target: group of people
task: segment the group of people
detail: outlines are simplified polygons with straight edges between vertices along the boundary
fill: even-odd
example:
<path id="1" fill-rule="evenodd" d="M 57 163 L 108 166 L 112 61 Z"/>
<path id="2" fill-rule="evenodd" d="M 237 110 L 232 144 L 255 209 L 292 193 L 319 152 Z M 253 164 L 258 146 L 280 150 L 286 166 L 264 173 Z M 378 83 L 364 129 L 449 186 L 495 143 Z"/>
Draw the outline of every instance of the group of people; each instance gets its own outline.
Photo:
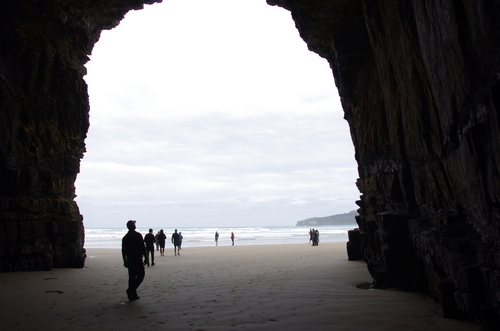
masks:
<path id="1" fill-rule="evenodd" d="M 160 252 L 160 256 L 164 256 L 164 247 L 165 249 L 166 236 L 162 228 L 157 234 L 153 236 L 154 238 L 153 243 L 150 243 L 150 247 L 154 250 L 153 245 L 154 243 L 156 246 L 156 250 Z M 171 241 L 174 246 L 174 255 L 180 255 L 180 251 L 183 237 L 181 232 L 177 232 L 177 228 L 175 230 L 171 237 Z M 152 235 L 153 230 L 149 228 L 149 233 Z M 146 238 L 146 236 L 145 239 L 144 239 L 147 245 Z"/>
<path id="2" fill-rule="evenodd" d="M 136 231 L 136 220 L 131 220 L 127 222 L 128 233 L 122 238 L 122 255 L 124 267 L 128 269 L 129 279 L 128 283 L 127 296 L 131 302 L 140 298 L 137 293 L 137 289 L 145 278 L 145 266 L 155 266 L 154 258 L 155 244 L 160 253 L 160 256 L 164 256 L 165 243 L 167 238 L 162 228 L 155 236 L 152 229 L 143 237 L 140 233 Z M 171 241 L 174 247 L 174 256 L 180 255 L 183 236 L 176 228 L 171 237 Z M 219 234 L 216 230 L 215 237 L 216 246 L 218 244 Z M 234 245 L 234 233 L 231 232 L 232 245 Z"/>
<path id="3" fill-rule="evenodd" d="M 309 243 L 313 242 L 312 243 L 312 246 L 318 246 L 319 242 L 319 230 L 317 229 L 310 229 L 309 233 L 310 237 Z"/>
<path id="4" fill-rule="evenodd" d="M 128 233 L 122 238 L 122 255 L 124 267 L 128 269 L 129 279 L 128 283 L 127 296 L 131 302 L 140 298 L 137 293 L 137 289 L 145 278 L 145 266 L 155 266 L 154 258 L 155 244 L 156 250 L 160 250 L 160 256 L 164 256 L 165 243 L 167 238 L 162 228 L 155 236 L 153 229 L 149 229 L 149 231 L 143 238 L 142 234 L 136 231 L 136 220 L 131 220 L 127 222 Z M 174 247 L 174 256 L 180 255 L 183 236 L 176 228 L 171 237 L 171 241 Z M 216 230 L 215 237 L 216 247 L 218 244 L 219 234 Z M 234 246 L 235 234 L 231 232 L 232 245 Z"/>
<path id="5" fill-rule="evenodd" d="M 215 233 L 215 240 L 216 246 L 218 246 L 219 234 L 217 230 Z M 234 232 L 231 232 L 231 236 L 230 237 L 232 242 L 232 246 L 234 246 L 234 241 L 235 237 Z"/>
<path id="6" fill-rule="evenodd" d="M 156 250 L 160 250 L 160 255 L 164 256 L 166 236 L 162 228 L 155 236 L 153 233 L 153 229 L 149 229 L 149 232 L 143 237 L 140 233 L 136 231 L 136 220 L 131 220 L 127 222 L 128 233 L 122 238 L 122 254 L 124 265 L 128 270 L 129 277 L 128 288 L 126 291 L 128 299 L 132 301 L 139 299 L 137 289 L 142 282 L 145 276 L 145 266 L 154 266 L 154 252 L 156 243 Z M 181 246 L 183 237 L 181 232 L 178 232 L 176 228 L 171 237 L 171 241 L 174 246 L 174 256 L 180 255 Z M 319 245 L 319 231 L 316 229 L 310 229 L 310 242 L 314 246 Z M 215 235 L 215 240 L 216 246 L 218 246 L 219 234 L 216 230 Z M 235 237 L 234 232 L 231 232 L 231 239 L 233 247 Z"/>
<path id="7" fill-rule="evenodd" d="M 122 238 L 122 255 L 124 267 L 128 269 L 129 278 L 128 287 L 126 291 L 128 298 L 131 302 L 140 298 L 137 293 L 137 289 L 144 279 L 145 275 L 145 266 L 155 266 L 154 259 L 155 243 L 162 257 L 164 253 L 166 238 L 162 228 L 155 236 L 153 233 L 153 229 L 149 229 L 149 232 L 143 237 L 140 233 L 136 231 L 136 220 L 131 220 L 127 222 L 128 233 Z M 171 237 L 172 244 L 174 245 L 174 256 L 180 255 L 183 235 L 175 230 Z"/>

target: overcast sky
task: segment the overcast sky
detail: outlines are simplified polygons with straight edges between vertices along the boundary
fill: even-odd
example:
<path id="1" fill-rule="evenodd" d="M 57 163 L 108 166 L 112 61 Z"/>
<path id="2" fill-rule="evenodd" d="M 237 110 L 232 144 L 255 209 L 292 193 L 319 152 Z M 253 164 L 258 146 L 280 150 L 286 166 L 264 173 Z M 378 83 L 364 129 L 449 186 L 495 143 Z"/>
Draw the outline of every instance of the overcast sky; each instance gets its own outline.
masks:
<path id="1" fill-rule="evenodd" d="M 347 123 L 344 119 L 332 73 L 326 60 L 309 51 L 300 36 L 288 11 L 267 5 L 265 0 L 170 0 L 128 13 L 117 28 L 103 32 L 92 53 L 86 78 L 90 99 L 90 128 L 86 142 L 87 148 L 76 183 L 77 199 L 86 228 L 124 227 L 127 220 L 136 219 L 139 227 L 156 227 L 293 225 L 306 218 L 345 213 L 355 209 L 359 194 L 355 184 L 358 175 Z"/>

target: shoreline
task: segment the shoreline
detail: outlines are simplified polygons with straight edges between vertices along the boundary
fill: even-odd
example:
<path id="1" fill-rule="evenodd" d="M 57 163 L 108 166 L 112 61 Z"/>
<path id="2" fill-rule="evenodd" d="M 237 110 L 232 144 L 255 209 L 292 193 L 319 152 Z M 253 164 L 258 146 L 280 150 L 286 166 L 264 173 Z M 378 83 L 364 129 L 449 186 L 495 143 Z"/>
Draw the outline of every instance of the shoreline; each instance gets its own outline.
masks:
<path id="1" fill-rule="evenodd" d="M 305 242 L 270 242 L 248 243 L 252 241 L 239 241 L 235 240 L 235 245 L 231 246 L 231 242 L 227 240 L 221 243 L 220 240 L 218 246 L 215 245 L 215 241 L 210 243 L 191 246 L 186 245 L 182 244 L 182 248 L 190 250 L 195 249 L 204 249 L 213 247 L 236 247 L 270 246 L 289 245 L 312 246 L 311 243 Z M 121 250 L 121 247 L 84 247 L 85 250 L 93 250 L 110 249 Z M 341 244 L 345 245 L 347 241 L 343 240 L 344 241 L 320 242 L 320 245 Z M 165 246 L 165 251 L 169 248 L 173 248 L 172 244 L 168 237 Z M 159 250 L 157 250 L 155 245 L 155 253 L 157 252 L 159 255 Z M 347 250 L 346 255 L 347 257 Z"/>
<path id="2" fill-rule="evenodd" d="M 348 261 L 344 243 L 322 243 L 318 246 L 300 244 L 193 247 L 182 249 L 181 256 L 174 256 L 172 247 L 166 248 L 164 258 L 155 253 L 155 266 L 146 268 L 146 277 L 138 292 L 141 298 L 130 303 L 126 298 L 127 270 L 122 266 L 121 251 L 115 248 L 87 249 L 88 257 L 84 269 L 55 269 L 51 271 L 0 274 L 1 306 L 0 318 L 5 329 L 25 330 L 42 329 L 58 330 L 91 328 L 103 330 L 165 328 L 173 330 L 261 330 L 271 328 L 287 330 L 333 330 L 480 330 L 476 324 L 443 318 L 438 305 L 430 298 L 419 294 L 386 290 L 368 290 L 357 288 L 360 283 L 372 282 L 365 263 L 360 261 Z"/>
<path id="3" fill-rule="evenodd" d="M 296 244 L 308 243 L 310 235 L 309 230 L 301 227 L 285 226 L 266 227 L 258 226 L 250 227 L 230 227 L 226 228 L 206 227 L 189 227 L 177 229 L 183 234 L 183 247 L 209 247 L 215 245 L 214 235 L 217 230 L 219 233 L 219 245 L 231 245 L 230 235 L 233 231 L 236 237 L 235 241 L 237 245 L 268 245 L 298 243 Z M 85 246 L 89 248 L 121 248 L 121 240 L 128 230 L 124 229 L 115 229 L 107 228 L 99 229 L 85 228 Z M 350 226 L 323 226 L 318 228 L 320 229 L 320 241 L 324 243 L 331 242 L 348 242 L 348 231 L 353 228 Z M 140 228 L 136 230 L 144 236 L 150 229 Z M 165 230 L 168 242 L 174 229 Z M 153 233 L 157 233 L 159 228 L 153 228 Z"/>

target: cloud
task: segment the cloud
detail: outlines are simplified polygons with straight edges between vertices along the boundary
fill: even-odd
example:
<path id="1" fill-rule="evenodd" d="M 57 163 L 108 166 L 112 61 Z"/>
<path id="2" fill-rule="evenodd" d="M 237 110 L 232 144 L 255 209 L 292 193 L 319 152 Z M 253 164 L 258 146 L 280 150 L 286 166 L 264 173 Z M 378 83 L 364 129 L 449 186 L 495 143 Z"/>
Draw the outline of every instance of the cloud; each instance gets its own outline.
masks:
<path id="1" fill-rule="evenodd" d="M 103 33 L 87 66 L 91 113 L 91 125 L 86 142 L 87 150 L 76 185 L 79 205 L 87 227 L 123 226 L 124 219 L 143 219 L 161 227 L 167 222 L 181 222 L 185 226 L 224 226 L 269 224 L 292 225 L 300 219 L 346 212 L 356 208 L 354 202 L 359 196 L 355 183 L 357 175 L 352 144 L 328 63 L 317 55 L 308 51 L 305 43 L 301 40 L 287 11 L 254 1 L 188 1 L 170 0 L 127 15 L 119 27 Z"/>

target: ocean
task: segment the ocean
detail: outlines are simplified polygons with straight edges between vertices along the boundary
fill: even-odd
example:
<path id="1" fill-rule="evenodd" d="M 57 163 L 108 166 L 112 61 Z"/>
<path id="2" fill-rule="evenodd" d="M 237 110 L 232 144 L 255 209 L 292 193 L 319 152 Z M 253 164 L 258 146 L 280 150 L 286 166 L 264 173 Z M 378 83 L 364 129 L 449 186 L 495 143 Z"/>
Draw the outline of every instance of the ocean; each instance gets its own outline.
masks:
<path id="1" fill-rule="evenodd" d="M 263 245 L 286 244 L 297 244 L 309 242 L 309 227 L 281 226 L 272 227 L 258 226 L 253 227 L 195 227 L 177 228 L 183 235 L 182 248 L 190 247 L 211 246 L 215 245 L 215 232 L 219 231 L 219 246 L 231 245 L 230 235 L 233 231 L 235 235 L 235 245 Z M 121 240 L 128 230 L 124 228 L 85 228 L 85 248 L 121 248 Z M 320 242 L 347 242 L 348 238 L 347 231 L 357 227 L 354 225 L 338 225 L 334 226 L 318 226 Z M 164 231 L 167 237 L 167 248 L 174 229 L 164 228 Z M 144 236 L 149 230 L 145 228 L 140 228 L 136 230 Z M 153 229 L 155 234 L 161 229 Z"/>

